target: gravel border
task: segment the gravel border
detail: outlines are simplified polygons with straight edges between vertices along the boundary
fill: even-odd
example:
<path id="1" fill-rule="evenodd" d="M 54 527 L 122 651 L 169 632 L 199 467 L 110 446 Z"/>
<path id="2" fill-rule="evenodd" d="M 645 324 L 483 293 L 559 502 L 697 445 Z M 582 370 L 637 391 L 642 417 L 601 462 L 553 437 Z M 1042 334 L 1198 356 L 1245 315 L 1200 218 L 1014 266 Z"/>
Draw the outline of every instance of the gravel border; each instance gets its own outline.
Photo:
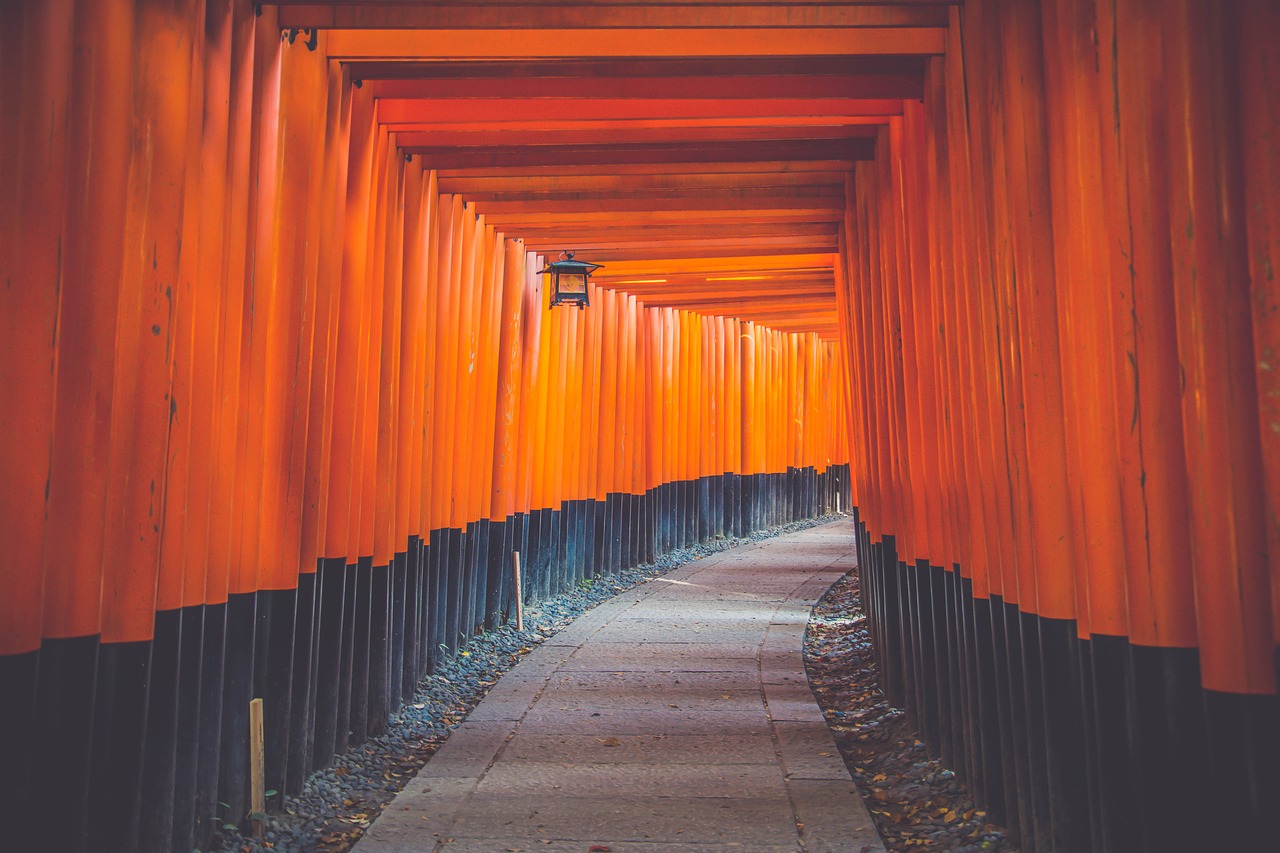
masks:
<path id="1" fill-rule="evenodd" d="M 803 644 L 808 679 L 843 758 L 872 815 L 889 853 L 911 853 L 924 849 L 965 853 L 1017 853 L 1018 849 L 1004 828 L 990 822 L 956 774 L 935 758 L 930 757 L 903 709 L 892 706 L 880 690 L 856 569 L 833 585 L 813 608 Z"/>
<path id="2" fill-rule="evenodd" d="M 523 633 L 508 625 L 474 636 L 456 656 L 441 661 L 435 673 L 426 677 L 413 698 L 389 719 L 388 732 L 336 757 L 332 765 L 311 775 L 298 795 L 269 801 L 275 812 L 267 816 L 261 837 L 246 837 L 231 823 L 223 824 L 208 853 L 258 853 L 268 851 L 341 853 L 350 849 L 390 801 L 420 769 L 477 704 L 493 684 L 535 646 L 573 622 L 578 616 L 624 591 L 710 554 L 848 517 L 839 513 L 765 529 L 741 538 L 723 538 L 666 553 L 653 564 L 644 564 L 619 573 L 586 580 L 578 588 L 525 608 Z"/>

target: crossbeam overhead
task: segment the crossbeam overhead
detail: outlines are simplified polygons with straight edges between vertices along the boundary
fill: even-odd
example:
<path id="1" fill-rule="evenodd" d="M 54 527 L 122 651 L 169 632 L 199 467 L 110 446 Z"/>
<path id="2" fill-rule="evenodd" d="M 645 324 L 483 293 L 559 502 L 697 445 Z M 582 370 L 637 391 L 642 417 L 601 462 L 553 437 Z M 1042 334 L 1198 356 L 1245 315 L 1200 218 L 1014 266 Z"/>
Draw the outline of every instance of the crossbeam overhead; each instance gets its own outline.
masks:
<path id="1" fill-rule="evenodd" d="M 593 28 L 587 38 L 567 39 L 561 29 L 392 29 L 332 30 L 327 53 L 334 58 L 352 61 L 379 59 L 428 62 L 530 58 L 555 60 L 575 57 L 644 58 L 811 56 L 854 55 L 930 56 L 943 53 L 945 30 L 937 27 L 816 28 L 788 27 L 660 29 Z"/>
<path id="2" fill-rule="evenodd" d="M 844 211 L 846 178 L 855 164 L 873 158 L 879 131 L 922 95 L 928 58 L 942 52 L 949 13 L 946 3 L 611 2 L 282 3 L 278 13 L 281 27 L 300 28 L 360 86 L 397 149 L 437 171 L 440 190 L 461 195 L 489 224 L 526 239 L 529 250 L 552 256 L 570 248 L 610 266 L 601 286 L 624 288 L 615 272 L 637 263 L 649 277 L 676 276 L 680 264 L 702 257 L 709 272 L 741 270 L 763 251 L 782 257 L 821 256 L 818 294 L 757 293 L 779 324 L 779 311 L 794 308 L 786 327 L 831 334 L 830 318 L 807 311 L 813 298 L 834 312 L 833 270 Z M 682 304 L 719 315 L 744 302 L 730 299 L 742 281 L 701 281 L 706 301 Z"/>

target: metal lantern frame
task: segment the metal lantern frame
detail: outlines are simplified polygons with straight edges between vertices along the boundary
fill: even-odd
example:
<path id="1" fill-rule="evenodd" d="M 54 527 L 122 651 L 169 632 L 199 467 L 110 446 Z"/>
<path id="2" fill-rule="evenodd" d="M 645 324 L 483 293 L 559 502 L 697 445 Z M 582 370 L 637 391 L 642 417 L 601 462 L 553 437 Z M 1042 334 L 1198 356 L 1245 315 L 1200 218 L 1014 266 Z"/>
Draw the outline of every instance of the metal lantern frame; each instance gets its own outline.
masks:
<path id="1" fill-rule="evenodd" d="M 588 287 L 591 274 L 604 265 L 574 259 L 575 252 L 567 251 L 561 253 L 559 260 L 547 264 L 538 274 L 551 273 L 551 307 L 564 303 L 577 305 L 580 310 L 589 304 Z M 575 283 L 573 287 L 566 289 L 566 285 L 571 282 Z M 576 285 L 577 281 L 581 282 L 580 288 Z"/>

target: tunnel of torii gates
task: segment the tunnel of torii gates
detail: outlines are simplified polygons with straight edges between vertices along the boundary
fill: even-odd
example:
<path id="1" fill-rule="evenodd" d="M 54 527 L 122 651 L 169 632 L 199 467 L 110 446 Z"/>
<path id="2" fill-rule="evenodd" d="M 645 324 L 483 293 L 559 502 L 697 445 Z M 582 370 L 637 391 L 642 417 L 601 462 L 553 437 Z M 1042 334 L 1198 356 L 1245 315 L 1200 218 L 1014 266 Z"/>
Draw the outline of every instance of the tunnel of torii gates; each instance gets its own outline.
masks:
<path id="1" fill-rule="evenodd" d="M 0 762 L 6 850 L 190 850 L 249 807 L 249 703 L 264 699 L 266 787 L 289 794 L 339 753 L 376 734 L 437 660 L 513 615 L 510 552 L 523 554 L 530 601 L 694 542 L 840 509 L 854 512 L 865 601 L 884 690 L 1028 851 L 1274 850 L 1280 757 L 1276 654 L 1280 629 L 1280 322 L 1275 274 L 1280 197 L 1280 3 L 1203 0 L 969 0 L 965 2 L 329 2 L 254 4 L 245 0 L 32 0 L 0 9 L 0 390 Z M 588 309 L 549 308 L 542 265 L 567 249 L 599 264 Z"/>

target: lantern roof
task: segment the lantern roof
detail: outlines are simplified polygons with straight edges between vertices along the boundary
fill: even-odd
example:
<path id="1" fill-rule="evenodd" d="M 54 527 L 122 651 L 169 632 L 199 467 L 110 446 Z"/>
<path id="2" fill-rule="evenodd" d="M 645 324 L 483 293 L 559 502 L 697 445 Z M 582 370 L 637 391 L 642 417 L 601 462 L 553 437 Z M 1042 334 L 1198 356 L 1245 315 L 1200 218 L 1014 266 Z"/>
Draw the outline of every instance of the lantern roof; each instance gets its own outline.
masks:
<path id="1" fill-rule="evenodd" d="M 565 251 L 561 259 L 547 263 L 543 269 L 537 271 L 538 275 L 550 272 L 559 274 L 568 273 L 581 273 L 589 275 L 597 269 L 601 268 L 605 265 L 584 261 L 575 260 L 575 253 L 571 251 Z"/>

